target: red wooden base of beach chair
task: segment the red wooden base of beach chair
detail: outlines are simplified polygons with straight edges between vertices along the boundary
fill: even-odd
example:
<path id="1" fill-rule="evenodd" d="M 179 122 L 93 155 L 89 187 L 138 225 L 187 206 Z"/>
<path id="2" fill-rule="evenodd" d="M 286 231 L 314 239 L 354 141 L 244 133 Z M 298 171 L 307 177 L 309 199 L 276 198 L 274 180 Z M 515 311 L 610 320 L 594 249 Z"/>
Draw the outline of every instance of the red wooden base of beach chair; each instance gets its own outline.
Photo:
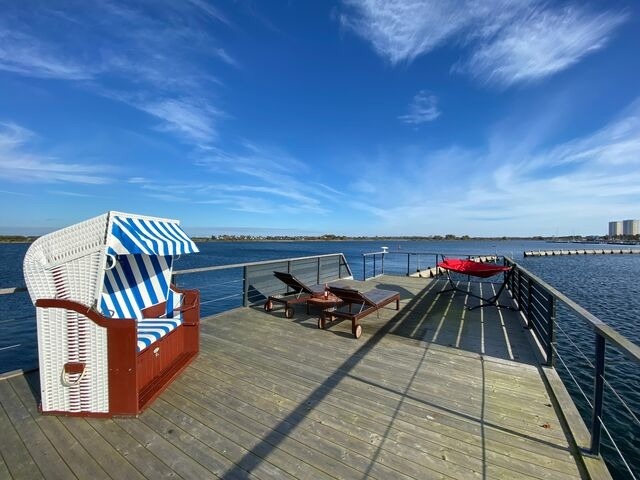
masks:
<path id="1" fill-rule="evenodd" d="M 108 377 L 102 381 L 108 382 L 108 412 L 89 412 L 46 411 L 42 413 L 70 416 L 82 416 L 105 417 L 131 415 L 136 416 L 149 406 L 190 363 L 197 355 L 199 351 L 200 298 L 198 290 L 179 290 L 174 287 L 174 291 L 184 294 L 184 307 L 178 308 L 182 313 L 182 323 L 170 332 L 140 352 L 137 351 L 137 322 L 133 319 L 108 318 L 87 306 L 70 300 L 52 299 L 39 299 L 36 303 L 37 308 L 63 309 L 85 317 L 106 329 L 107 346 Z M 164 302 L 143 311 L 147 318 L 155 318 L 156 314 L 167 311 Z M 84 366 L 80 364 L 71 364 L 68 368 L 70 374 L 81 373 Z"/>

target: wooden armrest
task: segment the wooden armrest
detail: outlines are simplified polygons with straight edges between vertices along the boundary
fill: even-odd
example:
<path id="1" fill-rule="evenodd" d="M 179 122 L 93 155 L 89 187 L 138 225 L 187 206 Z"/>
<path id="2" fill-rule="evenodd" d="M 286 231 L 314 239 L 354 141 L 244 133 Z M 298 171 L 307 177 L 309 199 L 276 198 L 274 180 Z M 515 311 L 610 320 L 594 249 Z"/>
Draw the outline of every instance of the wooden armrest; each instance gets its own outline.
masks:
<path id="1" fill-rule="evenodd" d="M 41 308 L 59 308 L 74 311 L 85 316 L 100 326 L 111 329 L 111 328 L 124 329 L 136 329 L 136 319 L 114 319 L 106 317 L 92 308 L 80 303 L 71 300 L 55 299 L 37 299 L 35 306 Z"/>
<path id="2" fill-rule="evenodd" d="M 197 307 L 199 302 L 197 297 L 195 297 L 192 303 L 188 305 L 181 305 L 178 307 L 173 309 L 173 312 L 184 312 L 192 309 Z"/>

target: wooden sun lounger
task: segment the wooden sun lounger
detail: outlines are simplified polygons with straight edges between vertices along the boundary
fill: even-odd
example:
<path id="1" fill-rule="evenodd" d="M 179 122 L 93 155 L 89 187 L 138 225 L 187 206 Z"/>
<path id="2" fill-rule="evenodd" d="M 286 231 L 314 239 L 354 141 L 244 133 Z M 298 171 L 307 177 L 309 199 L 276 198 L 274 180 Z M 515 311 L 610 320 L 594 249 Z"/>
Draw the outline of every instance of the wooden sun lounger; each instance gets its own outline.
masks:
<path id="1" fill-rule="evenodd" d="M 283 295 L 277 295 L 269 296 L 264 305 L 264 309 L 269 312 L 273 310 L 275 303 L 283 304 L 285 308 L 285 318 L 293 318 L 295 311 L 293 305 L 300 303 L 306 303 L 308 299 L 314 296 L 322 296 L 325 290 L 324 285 L 308 285 L 303 282 L 290 273 L 274 271 L 274 276 L 287 285 L 287 292 Z"/>
<path id="2" fill-rule="evenodd" d="M 323 311 L 319 321 L 319 326 L 324 329 L 328 319 L 330 321 L 334 318 L 351 320 L 352 324 L 352 332 L 355 338 L 359 338 L 362 333 L 362 328 L 358 321 L 362 318 L 379 309 L 395 301 L 396 303 L 396 310 L 399 310 L 399 302 L 400 296 L 398 292 L 376 288 L 363 292 L 354 289 L 341 287 L 329 286 L 328 288 L 329 292 L 339 298 L 344 304 L 348 305 L 348 310 L 346 311 L 336 309 Z M 352 305 L 360 305 L 359 309 L 355 311 Z"/>

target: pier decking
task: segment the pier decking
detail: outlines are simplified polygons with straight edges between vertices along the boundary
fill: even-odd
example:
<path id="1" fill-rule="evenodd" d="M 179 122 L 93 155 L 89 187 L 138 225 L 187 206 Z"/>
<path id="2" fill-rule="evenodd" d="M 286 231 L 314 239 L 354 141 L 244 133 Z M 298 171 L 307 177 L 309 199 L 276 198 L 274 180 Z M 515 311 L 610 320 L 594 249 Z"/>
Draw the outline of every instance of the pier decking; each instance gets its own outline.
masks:
<path id="1" fill-rule="evenodd" d="M 89 419 L 43 416 L 37 412 L 38 372 L 0 380 L 0 478 L 288 478 L 517 479 L 556 479 L 583 478 L 548 393 L 518 313 L 490 308 L 467 311 L 464 304 L 475 305 L 477 300 L 461 294 L 434 294 L 445 287 L 445 281 L 383 276 L 359 285 L 364 288 L 376 286 L 401 292 L 401 310 L 384 309 L 363 319 L 363 336 L 354 340 L 349 321 L 331 325 L 327 331 L 316 329 L 316 314 L 308 315 L 299 307 L 293 320 L 285 319 L 282 309 L 267 314 L 260 308 L 242 308 L 202 320 L 200 357 L 139 418 Z M 490 285 L 482 284 L 485 295 Z"/>

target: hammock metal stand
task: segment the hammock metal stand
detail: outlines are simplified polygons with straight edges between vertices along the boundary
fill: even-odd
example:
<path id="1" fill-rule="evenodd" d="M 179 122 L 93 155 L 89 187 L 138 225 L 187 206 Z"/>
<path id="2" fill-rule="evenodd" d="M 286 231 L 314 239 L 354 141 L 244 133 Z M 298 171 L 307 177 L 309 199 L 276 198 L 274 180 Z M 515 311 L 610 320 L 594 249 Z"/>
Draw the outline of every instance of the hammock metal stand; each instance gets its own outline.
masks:
<path id="1" fill-rule="evenodd" d="M 457 291 L 481 300 L 482 303 L 473 307 L 467 307 L 468 310 L 473 310 L 490 306 L 516 311 L 519 309 L 506 305 L 502 305 L 497 302 L 499 298 L 506 286 L 513 271 L 512 268 L 491 263 L 483 263 L 462 259 L 445 259 L 436 266 L 445 270 L 450 287 L 437 293 L 436 295 L 453 291 Z M 483 297 L 474 293 L 469 290 L 465 290 L 457 287 L 453 281 L 450 274 L 451 271 L 458 273 L 481 278 L 487 278 L 504 272 L 504 278 L 502 283 L 496 294 L 490 297 Z"/>

